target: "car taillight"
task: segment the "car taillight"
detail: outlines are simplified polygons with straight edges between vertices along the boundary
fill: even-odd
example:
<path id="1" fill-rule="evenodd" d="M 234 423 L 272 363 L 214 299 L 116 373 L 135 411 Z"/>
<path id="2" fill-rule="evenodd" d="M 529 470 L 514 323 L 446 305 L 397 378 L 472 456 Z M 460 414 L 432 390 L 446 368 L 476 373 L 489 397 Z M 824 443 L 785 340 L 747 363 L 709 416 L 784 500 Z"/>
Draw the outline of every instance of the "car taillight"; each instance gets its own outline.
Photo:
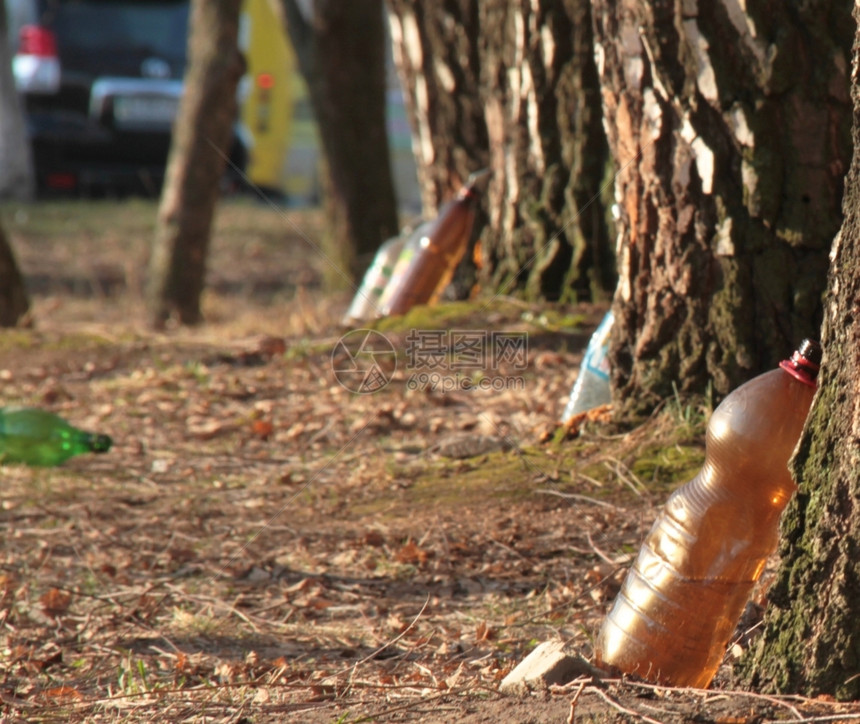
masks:
<path id="1" fill-rule="evenodd" d="M 19 35 L 19 44 L 18 53 L 26 55 L 31 55 L 41 57 L 57 57 L 57 49 L 56 38 L 53 32 L 43 27 L 36 25 L 26 25 L 21 28 Z"/>
<path id="2" fill-rule="evenodd" d="M 37 25 L 24 25 L 19 32 L 19 45 L 13 60 L 13 70 L 17 88 L 21 93 L 44 94 L 56 93 L 60 89 L 61 76 L 57 45 L 55 34 L 48 29 Z"/>
<path id="3" fill-rule="evenodd" d="M 76 188 L 77 184 L 77 178 L 73 173 L 61 172 L 48 173 L 44 184 L 49 188 L 55 190 L 71 190 Z"/>

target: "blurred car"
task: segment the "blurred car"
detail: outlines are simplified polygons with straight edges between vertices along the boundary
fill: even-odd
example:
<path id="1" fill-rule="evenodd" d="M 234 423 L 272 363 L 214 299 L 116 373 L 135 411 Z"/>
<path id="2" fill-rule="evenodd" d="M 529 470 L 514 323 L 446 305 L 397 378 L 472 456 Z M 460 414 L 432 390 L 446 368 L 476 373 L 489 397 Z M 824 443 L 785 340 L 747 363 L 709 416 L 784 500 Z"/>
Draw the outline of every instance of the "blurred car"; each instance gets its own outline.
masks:
<path id="1" fill-rule="evenodd" d="M 189 0 L 6 0 L 15 80 L 22 97 L 32 148 L 39 192 L 115 192 L 158 193 L 163 180 L 173 124 L 183 90 L 189 13 Z M 242 172 L 247 162 L 247 144 L 237 123 L 230 155 L 232 164 Z M 242 175 L 231 168 L 227 173 L 236 179 Z"/>

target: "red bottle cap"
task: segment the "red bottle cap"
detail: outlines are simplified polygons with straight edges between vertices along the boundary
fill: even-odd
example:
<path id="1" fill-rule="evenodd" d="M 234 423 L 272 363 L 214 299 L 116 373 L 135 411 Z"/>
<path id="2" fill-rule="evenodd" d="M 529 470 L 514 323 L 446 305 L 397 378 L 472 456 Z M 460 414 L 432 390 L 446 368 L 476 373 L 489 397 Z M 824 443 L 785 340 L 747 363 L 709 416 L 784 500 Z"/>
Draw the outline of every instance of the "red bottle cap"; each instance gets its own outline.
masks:
<path id="1" fill-rule="evenodd" d="M 810 339 L 805 339 L 789 360 L 780 361 L 780 367 L 801 382 L 812 387 L 816 387 L 816 377 L 819 370 L 822 353 L 822 349 L 819 343 Z"/>

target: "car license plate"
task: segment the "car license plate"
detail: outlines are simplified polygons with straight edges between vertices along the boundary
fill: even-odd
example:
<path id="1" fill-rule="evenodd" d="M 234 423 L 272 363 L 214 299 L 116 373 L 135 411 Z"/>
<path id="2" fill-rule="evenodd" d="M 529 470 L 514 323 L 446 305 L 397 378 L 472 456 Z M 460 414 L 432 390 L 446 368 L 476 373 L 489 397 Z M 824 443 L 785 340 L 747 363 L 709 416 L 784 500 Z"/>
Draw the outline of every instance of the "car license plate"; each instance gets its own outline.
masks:
<path id="1" fill-rule="evenodd" d="M 136 126 L 170 126 L 175 118 L 178 108 L 178 99 L 169 97 L 149 96 L 119 96 L 114 98 L 114 118 L 117 125 L 129 127 Z"/>

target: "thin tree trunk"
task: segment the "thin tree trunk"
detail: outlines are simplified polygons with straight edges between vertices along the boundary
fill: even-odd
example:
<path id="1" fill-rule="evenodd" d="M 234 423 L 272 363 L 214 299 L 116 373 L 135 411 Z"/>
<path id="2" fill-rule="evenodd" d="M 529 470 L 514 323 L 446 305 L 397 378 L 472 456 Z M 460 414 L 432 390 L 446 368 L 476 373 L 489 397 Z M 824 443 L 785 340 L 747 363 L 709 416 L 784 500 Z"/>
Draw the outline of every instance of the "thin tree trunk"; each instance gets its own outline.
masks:
<path id="1" fill-rule="evenodd" d="M 0 226 L 0 327 L 12 327 L 18 325 L 25 319 L 29 309 L 29 301 L 24 282 L 19 270 L 11 248 L 2 226 Z"/>
<path id="2" fill-rule="evenodd" d="M 156 232 L 151 261 L 148 294 L 149 313 L 154 326 L 162 326 L 171 317 L 183 324 L 197 324 L 202 320 L 200 301 L 205 282 L 206 262 L 213 217 L 237 111 L 236 88 L 245 67 L 237 46 L 240 0 L 192 0 L 189 45 L 189 64 L 185 79 L 185 89 L 174 129 L 166 180 L 159 207 Z"/>
<path id="3" fill-rule="evenodd" d="M 770 591 L 763 635 L 743 662 L 741 674 L 750 685 L 763 689 L 812 695 L 829 694 L 844 700 L 860 700 L 860 517 L 856 508 L 860 495 L 860 456 L 857 445 L 860 416 L 860 325 L 857 314 L 860 303 L 860 88 L 856 82 L 860 59 L 860 32 L 855 42 L 852 92 L 854 104 L 854 156 L 846 182 L 843 228 L 833 245 L 822 339 L 824 358 L 819 380 L 819 390 L 792 466 L 800 491 L 787 510 L 782 527 L 781 565 Z M 860 10 L 855 6 L 855 18 L 860 22 Z"/>
<path id="4" fill-rule="evenodd" d="M 748 6 L 748 15 L 736 4 L 594 0 L 596 44 L 610 148 L 617 163 L 616 194 L 619 205 L 619 283 L 614 302 L 616 320 L 610 349 L 613 395 L 621 416 L 645 413 L 678 388 L 682 392 L 704 392 L 710 383 L 722 395 L 754 374 L 771 367 L 804 336 L 817 336 L 830 242 L 841 221 L 842 180 L 850 158 L 848 76 L 851 24 L 847 4 L 824 0 L 800 6 L 771 2 Z"/>
<path id="5" fill-rule="evenodd" d="M 337 284 L 337 276 L 359 279 L 382 241 L 396 233 L 399 229 L 386 126 L 386 41 L 382 0 L 313 0 L 307 16 L 295 0 L 280 0 L 288 31 L 296 50 L 300 69 L 307 83 L 325 154 L 327 181 L 325 199 L 329 229 L 323 251 L 334 269 L 328 280 Z"/>
<path id="6" fill-rule="evenodd" d="M 31 148 L 12 71 L 12 50 L 9 46 L 9 34 L 6 4 L 0 2 L 0 198 L 28 201 L 34 197 L 35 182 Z"/>

